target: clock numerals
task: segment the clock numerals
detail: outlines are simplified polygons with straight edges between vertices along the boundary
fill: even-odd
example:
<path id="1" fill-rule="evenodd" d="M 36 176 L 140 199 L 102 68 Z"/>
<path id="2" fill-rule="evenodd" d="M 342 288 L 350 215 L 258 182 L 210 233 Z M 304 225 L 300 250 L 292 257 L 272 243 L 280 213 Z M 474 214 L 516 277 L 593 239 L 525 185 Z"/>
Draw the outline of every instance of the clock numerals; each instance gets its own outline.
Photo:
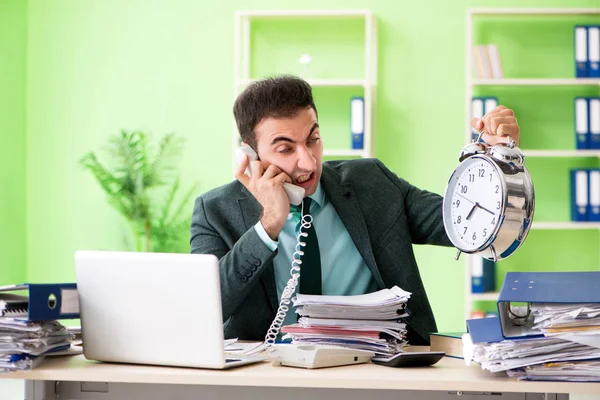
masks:
<path id="1" fill-rule="evenodd" d="M 451 196 L 453 200 L 448 210 L 452 214 L 453 234 L 456 241 L 463 243 L 465 248 L 477 249 L 492 238 L 499 218 L 499 212 L 502 207 L 502 184 L 500 176 L 493 166 L 483 161 L 478 161 L 465 168 L 456 178 Z"/>

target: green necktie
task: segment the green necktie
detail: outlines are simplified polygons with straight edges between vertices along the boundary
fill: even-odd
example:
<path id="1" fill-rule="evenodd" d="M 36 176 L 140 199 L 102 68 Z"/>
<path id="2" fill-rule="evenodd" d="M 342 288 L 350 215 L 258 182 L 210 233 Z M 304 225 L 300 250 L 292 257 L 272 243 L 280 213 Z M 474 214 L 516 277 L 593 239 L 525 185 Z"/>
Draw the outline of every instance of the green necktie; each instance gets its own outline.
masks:
<path id="1" fill-rule="evenodd" d="M 307 244 L 301 250 L 305 253 L 299 258 L 302 262 L 300 269 L 300 284 L 299 293 L 321 295 L 321 264 L 319 247 L 313 220 L 310 228 L 304 228 L 303 231 L 309 235 L 300 239 Z M 291 206 L 294 218 L 297 223 L 297 232 L 300 227 L 300 206 Z M 306 196 L 303 200 L 303 215 L 308 214 L 312 198 Z"/>

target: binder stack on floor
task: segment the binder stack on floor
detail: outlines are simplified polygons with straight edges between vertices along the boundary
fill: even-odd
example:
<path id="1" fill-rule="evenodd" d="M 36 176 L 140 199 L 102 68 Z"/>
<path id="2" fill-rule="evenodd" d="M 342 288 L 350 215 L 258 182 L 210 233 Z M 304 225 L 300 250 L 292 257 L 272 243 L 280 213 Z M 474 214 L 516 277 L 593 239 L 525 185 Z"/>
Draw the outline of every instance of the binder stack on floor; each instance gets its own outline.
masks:
<path id="1" fill-rule="evenodd" d="M 38 365 L 50 354 L 58 354 L 69 350 L 75 335 L 66 327 L 56 320 L 65 319 L 79 318 L 79 310 L 77 293 L 75 284 L 25 284 L 0 287 L 0 371 L 28 370 Z"/>
<path id="2" fill-rule="evenodd" d="M 482 368 L 493 372 L 506 371 L 509 376 L 529 380 L 600 381 L 600 289 L 600 272 L 548 272 L 544 273 L 507 273 L 498 302 L 499 317 L 466 321 L 472 342 L 472 357 Z"/>
<path id="3" fill-rule="evenodd" d="M 356 349 L 372 351 L 377 355 L 390 356 L 398 353 L 406 344 L 406 325 L 401 319 L 407 316 L 406 305 L 411 293 L 395 287 L 364 295 L 346 296 L 308 295 L 299 294 L 293 300 L 297 312 L 300 316 L 298 323 L 282 327 L 282 332 L 287 334 L 282 339 L 292 339 L 292 343 L 303 343 L 333 345 Z"/>

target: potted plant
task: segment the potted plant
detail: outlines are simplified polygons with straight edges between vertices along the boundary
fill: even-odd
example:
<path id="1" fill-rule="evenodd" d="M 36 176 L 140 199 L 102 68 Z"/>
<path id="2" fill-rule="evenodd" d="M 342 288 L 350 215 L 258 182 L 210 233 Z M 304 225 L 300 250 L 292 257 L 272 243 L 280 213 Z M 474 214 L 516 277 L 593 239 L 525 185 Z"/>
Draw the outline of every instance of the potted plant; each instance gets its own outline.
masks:
<path id="1" fill-rule="evenodd" d="M 128 132 L 124 130 L 109 139 L 108 154 L 112 160 L 110 168 L 91 150 L 80 159 L 80 163 L 86 170 L 90 171 L 106 194 L 110 205 L 116 209 L 127 221 L 135 238 L 136 251 L 159 252 L 189 252 L 187 237 L 190 225 L 189 216 L 185 209 L 198 186 L 194 184 L 178 201 L 178 195 L 181 188 L 180 180 L 177 174 L 177 164 L 181 156 L 184 142 L 173 133 L 167 134 L 160 140 L 156 149 L 151 145 L 149 137 L 146 133 L 139 131 Z"/>

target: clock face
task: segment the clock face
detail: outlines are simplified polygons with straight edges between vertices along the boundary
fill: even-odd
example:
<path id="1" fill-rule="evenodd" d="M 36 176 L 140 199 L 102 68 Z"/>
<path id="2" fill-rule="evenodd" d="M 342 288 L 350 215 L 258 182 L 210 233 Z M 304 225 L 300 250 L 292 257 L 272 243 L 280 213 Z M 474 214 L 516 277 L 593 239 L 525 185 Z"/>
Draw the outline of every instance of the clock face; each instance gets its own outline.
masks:
<path id="1" fill-rule="evenodd" d="M 471 252 L 484 249 L 497 232 L 504 211 L 504 182 L 495 164 L 486 158 L 479 156 L 472 156 L 461 163 L 449 181 L 444 200 L 444 223 L 450 239 L 457 248 L 464 251 Z"/>

